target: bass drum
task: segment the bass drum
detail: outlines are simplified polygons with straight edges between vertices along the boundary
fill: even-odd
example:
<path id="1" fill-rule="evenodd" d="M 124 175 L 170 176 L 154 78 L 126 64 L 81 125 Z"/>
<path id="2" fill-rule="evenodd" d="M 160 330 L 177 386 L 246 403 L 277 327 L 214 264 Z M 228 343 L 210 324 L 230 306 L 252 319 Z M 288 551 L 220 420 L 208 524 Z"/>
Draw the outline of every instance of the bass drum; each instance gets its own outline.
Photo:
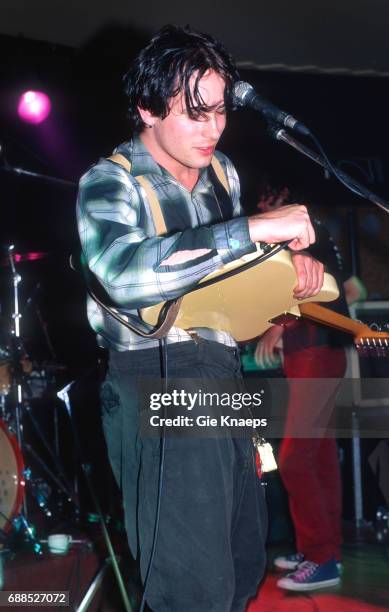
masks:
<path id="1" fill-rule="evenodd" d="M 24 461 L 15 435 L 10 432 L 6 424 L 0 418 L 0 530 L 7 532 L 12 528 L 12 521 L 18 515 L 21 508 L 25 489 L 25 482 L 23 474 L 24 470 Z"/>

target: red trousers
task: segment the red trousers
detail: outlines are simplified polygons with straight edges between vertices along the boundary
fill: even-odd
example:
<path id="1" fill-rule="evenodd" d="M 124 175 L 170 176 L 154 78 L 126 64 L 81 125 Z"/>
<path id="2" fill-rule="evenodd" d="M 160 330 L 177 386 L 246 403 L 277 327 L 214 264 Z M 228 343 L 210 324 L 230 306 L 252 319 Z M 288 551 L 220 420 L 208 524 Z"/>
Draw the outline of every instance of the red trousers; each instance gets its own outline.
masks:
<path id="1" fill-rule="evenodd" d="M 344 350 L 340 348 L 334 349 L 327 346 L 315 346 L 290 354 L 284 354 L 284 372 L 289 381 L 289 400 L 285 436 L 281 444 L 279 462 L 280 474 L 289 496 L 289 504 L 296 535 L 297 551 L 303 553 L 306 558 L 317 563 L 322 563 L 332 558 L 341 559 L 341 513 L 342 509 L 340 472 L 336 439 L 326 436 L 325 428 L 332 414 L 339 381 L 344 375 L 346 363 Z M 320 422 L 322 434 L 318 434 L 318 427 L 313 427 L 314 437 L 305 437 L 310 431 L 306 424 Z M 333 379 L 322 383 L 292 380 L 292 379 Z"/>

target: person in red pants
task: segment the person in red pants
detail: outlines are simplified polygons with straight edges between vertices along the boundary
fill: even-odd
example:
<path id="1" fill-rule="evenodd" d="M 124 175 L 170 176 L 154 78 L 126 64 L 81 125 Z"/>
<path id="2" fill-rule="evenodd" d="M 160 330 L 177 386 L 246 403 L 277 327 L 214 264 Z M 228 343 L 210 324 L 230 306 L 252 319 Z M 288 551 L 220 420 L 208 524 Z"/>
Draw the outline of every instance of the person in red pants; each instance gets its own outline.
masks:
<path id="1" fill-rule="evenodd" d="M 346 360 L 344 347 L 346 340 L 341 334 L 304 320 L 298 320 L 284 327 L 274 325 L 259 340 L 255 354 L 256 363 L 264 369 L 279 360 L 281 340 L 283 356 L 283 369 L 289 385 L 289 397 L 286 423 L 278 461 L 281 478 L 288 494 L 290 511 L 295 531 L 296 543 L 296 552 L 290 555 L 278 557 L 274 560 L 275 566 L 292 572 L 278 580 L 277 587 L 293 591 L 306 591 L 337 585 L 340 581 L 342 536 L 341 529 L 342 504 L 341 481 L 337 444 L 335 439 L 326 433 L 335 405 L 335 398 L 346 368 Z M 347 303 L 362 298 L 362 286 L 355 277 L 346 280 L 343 263 L 338 249 L 323 224 L 316 220 L 314 226 L 317 237 L 317 246 L 312 254 L 325 262 L 327 268 L 337 279 L 342 295 L 336 302 L 327 306 L 343 314 L 348 314 Z M 264 211 L 281 205 L 289 195 L 288 189 L 283 189 L 277 195 L 269 193 L 259 206 Z"/>
<path id="2" fill-rule="evenodd" d="M 280 569 L 291 569 L 292 573 L 278 580 L 277 586 L 290 590 L 308 590 L 337 585 L 340 580 L 341 546 L 342 542 L 341 527 L 341 482 L 336 439 L 319 434 L 325 427 L 333 412 L 336 393 L 341 379 L 344 375 L 346 363 L 344 348 L 334 348 L 328 345 L 308 346 L 299 350 L 293 350 L 287 336 L 299 335 L 299 328 L 306 325 L 312 327 L 312 338 L 317 334 L 314 324 L 298 322 L 292 330 L 284 330 L 278 326 L 274 327 L 268 335 L 267 346 L 284 334 L 284 372 L 289 382 L 289 397 L 285 436 L 281 444 L 279 456 L 280 475 L 289 497 L 289 507 L 295 531 L 297 552 L 291 555 L 275 558 L 275 565 Z M 314 424 L 319 414 L 321 419 L 319 433 L 315 429 Z M 266 349 L 257 353 L 259 362 L 267 353 Z M 319 387 L 316 379 L 329 379 Z M 312 385 L 308 379 L 313 379 Z"/>

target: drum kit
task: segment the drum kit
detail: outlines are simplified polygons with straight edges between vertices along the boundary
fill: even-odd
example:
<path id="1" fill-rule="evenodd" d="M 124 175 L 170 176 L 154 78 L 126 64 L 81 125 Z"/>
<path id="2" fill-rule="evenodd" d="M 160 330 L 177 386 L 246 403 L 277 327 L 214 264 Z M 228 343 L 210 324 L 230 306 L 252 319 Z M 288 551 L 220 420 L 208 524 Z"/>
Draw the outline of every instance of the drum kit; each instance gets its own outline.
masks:
<path id="1" fill-rule="evenodd" d="M 62 464 L 59 449 L 58 401 L 56 395 L 57 377 L 67 369 L 54 361 L 38 363 L 26 352 L 21 332 L 22 314 L 20 310 L 19 285 L 22 279 L 18 269 L 19 262 L 35 261 L 47 255 L 43 253 L 29 253 L 22 255 L 15 253 L 13 245 L 8 247 L 7 257 L 0 265 L 7 265 L 10 270 L 13 288 L 13 311 L 8 324 L 6 317 L 0 317 L 0 548 L 15 535 L 22 533 L 32 545 L 35 552 L 40 554 L 41 546 L 34 534 L 34 529 L 30 523 L 31 512 L 39 508 L 45 516 L 55 518 L 55 509 L 62 505 L 64 498 L 77 509 L 78 505 L 74 485 L 70 483 Z M 50 416 L 43 419 L 52 421 L 51 436 L 47 435 L 47 427 L 41 427 L 34 411 L 35 402 L 43 402 L 50 407 Z M 45 337 L 51 357 L 55 354 L 49 338 Z"/>

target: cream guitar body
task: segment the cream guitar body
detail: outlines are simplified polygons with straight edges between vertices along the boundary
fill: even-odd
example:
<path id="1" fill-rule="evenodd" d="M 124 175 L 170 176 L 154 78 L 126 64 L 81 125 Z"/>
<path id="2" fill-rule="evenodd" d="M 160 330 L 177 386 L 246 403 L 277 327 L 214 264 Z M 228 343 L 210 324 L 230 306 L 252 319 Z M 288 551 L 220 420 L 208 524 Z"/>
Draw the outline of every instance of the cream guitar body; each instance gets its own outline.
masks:
<path id="1" fill-rule="evenodd" d="M 220 276 L 226 272 L 241 269 L 243 264 L 257 259 L 264 253 L 257 244 L 257 252 L 245 256 L 224 266 L 216 272 L 205 277 L 199 284 L 200 288 L 183 296 L 179 312 L 174 325 L 183 329 L 189 329 L 203 327 L 229 332 L 236 341 L 245 341 L 259 336 L 272 325 L 271 321 L 285 313 L 300 315 L 298 306 L 305 302 L 327 302 L 335 300 L 340 294 L 334 277 L 325 273 L 324 285 L 320 293 L 312 298 L 297 301 L 293 297 L 293 290 L 296 284 L 296 276 L 290 253 L 284 249 L 263 262 L 241 271 L 237 274 L 218 281 Z M 142 319 L 153 326 L 157 325 L 164 303 L 142 309 L 141 314 Z M 212 284 L 202 287 L 200 286 L 211 279 L 216 281 Z"/>

